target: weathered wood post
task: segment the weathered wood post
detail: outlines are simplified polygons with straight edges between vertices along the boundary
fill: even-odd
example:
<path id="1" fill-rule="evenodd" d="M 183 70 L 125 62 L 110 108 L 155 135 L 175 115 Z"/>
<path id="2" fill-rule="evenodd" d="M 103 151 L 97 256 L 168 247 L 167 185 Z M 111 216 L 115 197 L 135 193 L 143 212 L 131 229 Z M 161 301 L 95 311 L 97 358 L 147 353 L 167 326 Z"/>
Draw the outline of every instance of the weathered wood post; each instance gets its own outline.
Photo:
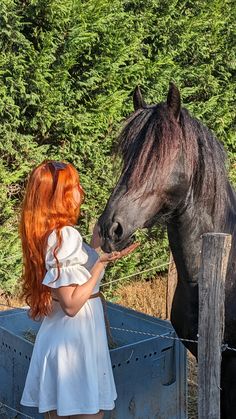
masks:
<path id="1" fill-rule="evenodd" d="M 203 235 L 201 262 L 201 267 L 199 281 L 199 321 L 198 332 L 199 336 L 198 341 L 198 415 L 199 419 L 220 419 L 220 380 L 221 358 L 221 351 L 224 329 L 224 311 L 225 289 L 225 280 L 229 255 L 231 244 L 231 235 L 220 233 L 208 233 Z"/>
<path id="2" fill-rule="evenodd" d="M 170 252 L 169 264 L 168 275 L 167 284 L 166 303 L 166 319 L 170 320 L 171 309 L 172 305 L 173 298 L 175 291 L 177 283 L 177 272 L 173 257 L 172 252 Z"/>

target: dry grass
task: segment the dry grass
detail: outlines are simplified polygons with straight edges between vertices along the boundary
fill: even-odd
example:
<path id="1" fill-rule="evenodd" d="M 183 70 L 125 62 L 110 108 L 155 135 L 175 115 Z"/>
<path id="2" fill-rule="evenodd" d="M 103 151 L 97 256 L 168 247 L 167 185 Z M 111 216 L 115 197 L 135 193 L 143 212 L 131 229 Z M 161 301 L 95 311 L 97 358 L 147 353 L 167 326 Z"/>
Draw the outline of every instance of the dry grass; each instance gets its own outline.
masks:
<path id="1" fill-rule="evenodd" d="M 156 279 L 148 281 L 140 281 L 122 286 L 116 290 L 117 303 L 126 306 L 153 316 L 165 319 L 166 317 L 166 301 L 167 277 L 157 277 Z M 188 419 L 197 419 L 198 416 L 197 411 L 197 367 L 195 358 L 188 352 L 187 358 L 188 362 L 187 368 L 188 380 Z"/>
<path id="2" fill-rule="evenodd" d="M 120 286 L 115 293 L 117 299 L 116 301 L 117 303 L 144 313 L 161 318 L 166 319 L 166 298 L 167 278 L 160 276 L 153 280 L 147 281 L 141 281 L 133 282 L 124 286 Z"/>
<path id="3" fill-rule="evenodd" d="M 8 297 L 0 288 L 0 311 L 8 310 L 9 308 L 14 307 L 21 307 L 25 305 L 23 301 L 22 303 L 22 300 L 16 297 Z"/>
<path id="4" fill-rule="evenodd" d="M 197 380 L 197 364 L 196 360 L 190 352 L 188 350 L 188 419 L 197 419 L 198 415 L 197 408 L 197 397 L 198 393 Z"/>

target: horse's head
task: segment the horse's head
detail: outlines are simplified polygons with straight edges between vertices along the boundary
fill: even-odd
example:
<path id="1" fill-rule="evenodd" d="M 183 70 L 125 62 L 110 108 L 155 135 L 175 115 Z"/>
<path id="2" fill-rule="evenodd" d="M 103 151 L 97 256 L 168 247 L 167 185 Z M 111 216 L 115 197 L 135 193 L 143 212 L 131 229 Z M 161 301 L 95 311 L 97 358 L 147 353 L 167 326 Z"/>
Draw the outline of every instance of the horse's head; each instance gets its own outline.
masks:
<path id="1" fill-rule="evenodd" d="M 183 149 L 188 147 L 181 124 L 182 115 L 180 94 L 176 86 L 171 82 L 166 102 L 155 105 L 146 105 L 141 95 L 140 88 L 136 88 L 133 97 L 135 111 L 128 119 L 120 135 L 119 143 L 123 161 L 123 168 L 120 178 L 109 199 L 105 209 L 99 220 L 101 234 L 103 241 L 102 248 L 106 251 L 119 250 L 125 247 L 130 241 L 132 234 L 139 228 L 149 227 L 161 219 L 165 221 L 183 202 L 189 188 L 192 170 L 192 161 L 185 161 Z"/>

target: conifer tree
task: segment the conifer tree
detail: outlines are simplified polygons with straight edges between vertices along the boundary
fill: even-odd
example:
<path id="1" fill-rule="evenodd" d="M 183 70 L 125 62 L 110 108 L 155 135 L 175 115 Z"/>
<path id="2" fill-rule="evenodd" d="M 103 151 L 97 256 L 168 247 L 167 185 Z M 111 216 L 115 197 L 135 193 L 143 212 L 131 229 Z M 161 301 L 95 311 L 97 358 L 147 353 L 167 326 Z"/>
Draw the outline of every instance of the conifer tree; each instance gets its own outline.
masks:
<path id="1" fill-rule="evenodd" d="M 173 79 L 180 88 L 184 105 L 214 131 L 227 149 L 230 158 L 232 179 L 236 180 L 235 160 L 234 155 L 236 146 L 235 127 L 235 38 L 234 27 L 236 12 L 235 3 L 229 0 L 189 0 L 112 0 L 23 0 L 2 0 L 0 14 L 0 194 L 0 287 L 9 293 L 14 292 L 21 273 L 21 252 L 18 234 L 18 216 L 26 180 L 29 170 L 45 158 L 50 158 L 72 162 L 79 170 L 86 195 L 80 227 L 83 234 L 88 234 L 97 217 L 101 213 L 114 182 L 118 161 L 111 158 L 112 150 L 123 120 L 132 110 L 132 92 L 138 83 L 141 87 L 148 103 L 154 103 L 165 99 L 169 81 Z M 152 237 L 152 241 L 158 237 L 158 247 L 145 240 L 141 251 L 130 257 L 128 262 L 121 262 L 110 269 L 109 278 L 130 273 L 135 270 L 153 266 L 168 259 L 168 246 L 166 236 L 161 242 L 159 229 Z"/>

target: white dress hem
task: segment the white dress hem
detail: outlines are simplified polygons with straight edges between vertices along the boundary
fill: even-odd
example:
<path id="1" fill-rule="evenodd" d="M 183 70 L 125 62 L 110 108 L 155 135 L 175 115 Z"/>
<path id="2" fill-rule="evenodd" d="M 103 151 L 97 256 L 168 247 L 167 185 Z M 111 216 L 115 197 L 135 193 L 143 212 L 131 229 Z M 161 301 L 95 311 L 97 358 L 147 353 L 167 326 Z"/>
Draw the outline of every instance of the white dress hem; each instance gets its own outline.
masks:
<path id="1" fill-rule="evenodd" d="M 92 407 L 85 409 L 80 409 L 82 408 L 75 409 L 68 411 L 64 411 L 58 410 L 56 405 L 53 405 L 39 408 L 37 404 L 36 403 L 24 402 L 23 399 L 20 403 L 21 405 L 29 407 L 33 407 L 38 408 L 40 414 L 41 413 L 47 413 L 45 412 L 56 410 L 58 415 L 60 416 L 64 416 L 82 414 L 95 414 L 99 412 L 101 410 L 113 410 L 115 407 L 115 403 L 111 404 L 103 405 L 98 406 L 100 407 Z"/>

